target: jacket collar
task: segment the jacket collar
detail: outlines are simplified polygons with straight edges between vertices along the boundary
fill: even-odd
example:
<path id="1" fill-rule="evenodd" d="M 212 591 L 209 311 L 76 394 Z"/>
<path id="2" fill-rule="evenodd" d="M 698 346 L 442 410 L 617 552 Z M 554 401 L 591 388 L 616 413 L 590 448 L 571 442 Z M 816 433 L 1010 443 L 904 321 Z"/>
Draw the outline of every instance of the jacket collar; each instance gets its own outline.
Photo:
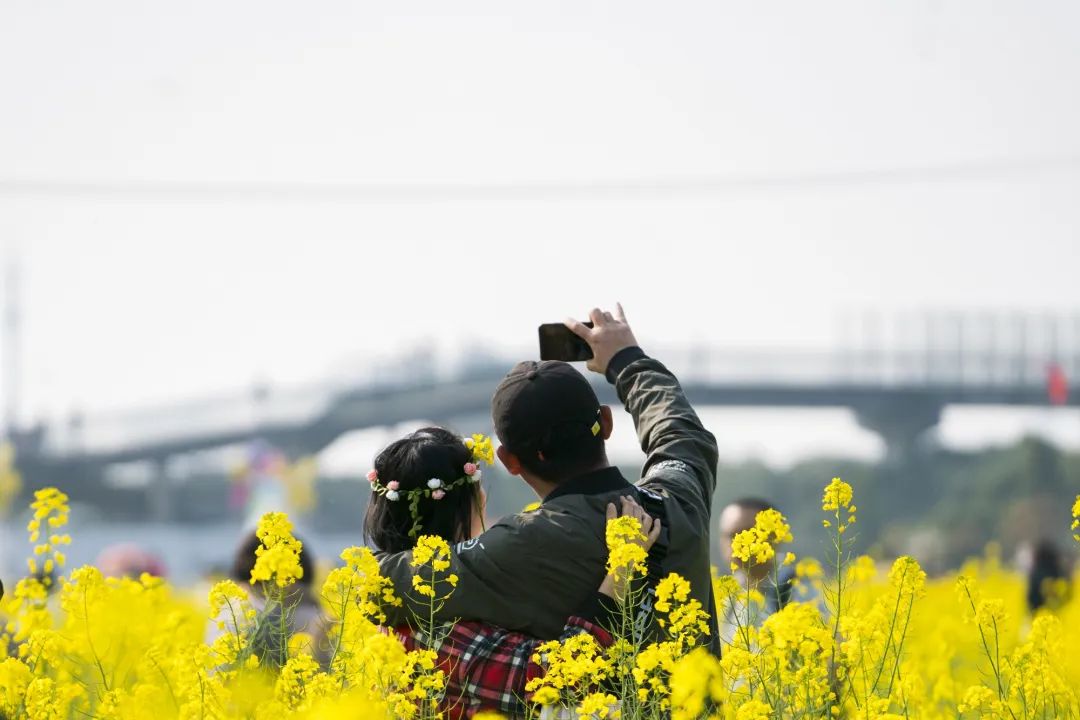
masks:
<path id="1" fill-rule="evenodd" d="M 622 489 L 629 489 L 634 488 L 622 475 L 618 468 L 612 466 L 572 478 L 562 483 L 544 498 L 542 505 L 559 497 L 575 494 L 594 495 L 607 493 Z"/>

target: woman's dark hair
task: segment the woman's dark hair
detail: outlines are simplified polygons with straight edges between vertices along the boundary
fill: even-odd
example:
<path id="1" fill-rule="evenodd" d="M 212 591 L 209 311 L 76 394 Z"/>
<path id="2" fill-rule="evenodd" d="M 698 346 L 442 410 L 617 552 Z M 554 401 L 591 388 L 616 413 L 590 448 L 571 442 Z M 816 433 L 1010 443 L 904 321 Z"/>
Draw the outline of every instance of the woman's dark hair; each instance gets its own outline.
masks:
<path id="1" fill-rule="evenodd" d="M 463 477 L 465 464 L 472 461 L 472 452 L 464 443 L 462 437 L 444 428 L 424 427 L 390 444 L 375 459 L 374 468 L 382 485 L 397 480 L 400 499 L 391 502 L 379 494 L 372 493 L 366 512 L 363 530 L 365 541 L 386 552 L 398 552 L 412 548 L 419 534 L 436 535 L 451 543 L 469 538 L 474 508 L 479 509 L 479 485 L 469 483 L 456 487 L 438 501 L 423 496 L 419 502 L 420 533 L 414 537 L 408 535 L 413 523 L 407 495 L 410 491 L 426 488 L 430 479 L 437 478 L 448 484 Z"/>
<path id="2" fill-rule="evenodd" d="M 256 562 L 256 550 L 262 544 L 254 530 L 244 536 L 235 552 L 230 572 L 230 578 L 239 583 L 250 583 L 250 576 Z M 298 536 L 294 536 L 301 542 L 301 549 L 299 555 L 299 562 L 304 575 L 297 582 L 301 587 L 310 588 L 313 584 L 315 571 L 311 553 L 306 542 Z"/>

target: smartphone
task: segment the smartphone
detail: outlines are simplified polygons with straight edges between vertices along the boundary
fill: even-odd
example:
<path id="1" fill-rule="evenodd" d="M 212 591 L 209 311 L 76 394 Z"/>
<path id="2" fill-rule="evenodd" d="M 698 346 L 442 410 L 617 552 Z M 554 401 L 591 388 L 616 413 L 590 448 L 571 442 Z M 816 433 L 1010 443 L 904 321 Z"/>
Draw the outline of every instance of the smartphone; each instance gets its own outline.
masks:
<path id="1" fill-rule="evenodd" d="M 562 323 L 540 324 L 539 330 L 540 360 L 558 360 L 568 362 L 585 361 L 593 358 L 593 353 L 587 342 L 575 334 Z M 585 327 L 593 328 L 593 322 L 584 322 Z"/>

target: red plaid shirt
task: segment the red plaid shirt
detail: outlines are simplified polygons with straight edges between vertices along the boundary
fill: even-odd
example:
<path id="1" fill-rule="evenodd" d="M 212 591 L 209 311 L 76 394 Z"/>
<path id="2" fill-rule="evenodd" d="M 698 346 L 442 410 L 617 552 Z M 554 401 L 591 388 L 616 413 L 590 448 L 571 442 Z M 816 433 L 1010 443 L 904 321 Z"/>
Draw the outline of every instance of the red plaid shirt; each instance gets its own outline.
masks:
<path id="1" fill-rule="evenodd" d="M 438 667 L 445 673 L 447 680 L 446 694 L 441 708 L 451 720 L 462 720 L 484 710 L 496 711 L 512 717 L 525 717 L 527 709 L 525 686 L 529 680 L 543 675 L 544 669 L 531 659 L 536 649 L 543 641 L 535 637 L 473 621 L 457 623 L 434 649 L 438 656 Z M 579 617 L 571 617 L 567 622 L 560 640 L 585 632 L 592 634 L 603 648 L 613 644 L 613 637 L 599 625 Z M 430 647 L 429 637 L 406 626 L 397 628 L 396 632 L 408 650 Z"/>

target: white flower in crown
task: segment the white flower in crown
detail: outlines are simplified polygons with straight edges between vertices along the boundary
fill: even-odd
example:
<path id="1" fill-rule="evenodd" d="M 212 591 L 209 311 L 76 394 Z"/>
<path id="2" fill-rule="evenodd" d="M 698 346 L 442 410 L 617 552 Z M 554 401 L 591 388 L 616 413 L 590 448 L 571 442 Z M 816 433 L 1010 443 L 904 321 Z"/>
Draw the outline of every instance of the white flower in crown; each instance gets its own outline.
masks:
<path id="1" fill-rule="evenodd" d="M 385 494 L 385 498 L 389 501 L 397 501 L 400 496 L 398 491 L 394 490 L 388 490 Z"/>
<path id="2" fill-rule="evenodd" d="M 482 475 L 482 470 L 478 469 L 477 468 L 476 472 L 469 476 L 470 481 L 473 483 L 479 483 L 481 479 Z"/>
<path id="3" fill-rule="evenodd" d="M 437 478 L 432 478 L 427 482 L 427 486 L 431 489 L 437 489 L 442 486 L 442 481 Z"/>

